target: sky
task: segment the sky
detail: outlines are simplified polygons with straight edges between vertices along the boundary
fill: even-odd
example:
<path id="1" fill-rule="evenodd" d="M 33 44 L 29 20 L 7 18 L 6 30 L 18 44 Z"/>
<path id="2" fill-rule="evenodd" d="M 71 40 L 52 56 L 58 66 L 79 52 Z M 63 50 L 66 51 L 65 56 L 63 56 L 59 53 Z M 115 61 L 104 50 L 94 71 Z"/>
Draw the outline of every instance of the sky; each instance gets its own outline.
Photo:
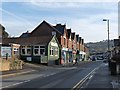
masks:
<path id="1" fill-rule="evenodd" d="M 58 0 L 12 0 L 2 0 L 2 1 L 0 4 L 0 18 L 1 16 L 0 22 L 6 29 L 7 32 L 13 37 L 17 37 L 21 35 L 23 33 L 27 31 L 31 32 L 35 27 L 36 27 L 44 20 L 53 25 L 61 23 L 62 24 L 66 24 L 66 25 L 68 29 L 71 28 L 72 32 L 76 32 L 76 34 L 79 34 L 85 41 L 85 43 L 90 42 L 96 42 L 104 40 L 106 40 L 108 36 L 107 35 L 107 22 L 102 20 L 105 19 L 109 19 L 110 23 L 109 27 L 110 29 L 110 39 L 114 39 L 118 38 L 118 1 L 116 0 L 83 0 Z"/>

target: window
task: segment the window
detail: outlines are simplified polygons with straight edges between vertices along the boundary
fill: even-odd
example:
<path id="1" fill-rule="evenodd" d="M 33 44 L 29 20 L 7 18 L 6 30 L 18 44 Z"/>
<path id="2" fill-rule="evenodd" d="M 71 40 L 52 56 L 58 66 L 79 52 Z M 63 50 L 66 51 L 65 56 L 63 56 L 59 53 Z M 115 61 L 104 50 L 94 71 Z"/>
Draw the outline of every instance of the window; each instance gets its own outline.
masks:
<path id="1" fill-rule="evenodd" d="M 45 55 L 45 46 L 40 46 L 40 53 L 41 55 Z"/>
<path id="2" fill-rule="evenodd" d="M 58 56 L 58 48 L 55 48 L 54 52 L 55 56 Z"/>
<path id="3" fill-rule="evenodd" d="M 34 55 L 39 55 L 39 46 L 34 46 Z"/>
<path id="4" fill-rule="evenodd" d="M 20 54 L 25 54 L 25 48 L 22 48 L 22 53 Z"/>
<path id="5" fill-rule="evenodd" d="M 14 48 L 13 51 L 14 51 L 14 55 L 19 55 L 19 49 L 18 48 Z"/>
<path id="6" fill-rule="evenodd" d="M 50 55 L 53 56 L 53 47 L 51 47 L 50 50 Z"/>
<path id="7" fill-rule="evenodd" d="M 31 46 L 22 46 L 21 49 L 21 54 L 24 55 L 31 55 Z"/>
<path id="8" fill-rule="evenodd" d="M 34 55 L 45 55 L 45 46 L 34 46 Z"/>
<path id="9" fill-rule="evenodd" d="M 29 55 L 31 55 L 31 46 L 27 46 L 26 50 L 26 54 Z"/>

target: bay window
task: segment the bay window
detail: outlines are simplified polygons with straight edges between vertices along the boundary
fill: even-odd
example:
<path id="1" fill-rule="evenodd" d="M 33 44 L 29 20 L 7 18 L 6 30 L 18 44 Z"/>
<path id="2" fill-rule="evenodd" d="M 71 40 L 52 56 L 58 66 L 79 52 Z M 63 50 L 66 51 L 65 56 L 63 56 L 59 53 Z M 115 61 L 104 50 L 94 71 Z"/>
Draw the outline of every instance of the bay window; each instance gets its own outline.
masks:
<path id="1" fill-rule="evenodd" d="M 55 48 L 54 51 L 56 57 L 58 54 L 58 48 Z"/>
<path id="2" fill-rule="evenodd" d="M 50 55 L 53 56 L 53 47 L 50 47 Z"/>

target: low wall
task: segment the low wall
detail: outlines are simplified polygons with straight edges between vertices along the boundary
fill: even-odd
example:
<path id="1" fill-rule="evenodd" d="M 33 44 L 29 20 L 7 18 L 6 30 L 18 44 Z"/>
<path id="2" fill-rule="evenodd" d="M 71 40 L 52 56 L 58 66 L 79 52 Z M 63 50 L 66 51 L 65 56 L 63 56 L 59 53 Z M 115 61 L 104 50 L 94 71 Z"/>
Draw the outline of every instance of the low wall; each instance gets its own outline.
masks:
<path id="1" fill-rule="evenodd" d="M 15 61 L 9 60 L 0 60 L 0 71 L 6 71 L 13 70 L 22 69 L 23 62 L 20 60 L 13 60 Z"/>
<path id="2" fill-rule="evenodd" d="M 3 60 L 5 61 L 0 61 L 0 71 L 7 71 L 11 69 L 9 68 L 10 66 L 10 62 L 8 61 Z"/>

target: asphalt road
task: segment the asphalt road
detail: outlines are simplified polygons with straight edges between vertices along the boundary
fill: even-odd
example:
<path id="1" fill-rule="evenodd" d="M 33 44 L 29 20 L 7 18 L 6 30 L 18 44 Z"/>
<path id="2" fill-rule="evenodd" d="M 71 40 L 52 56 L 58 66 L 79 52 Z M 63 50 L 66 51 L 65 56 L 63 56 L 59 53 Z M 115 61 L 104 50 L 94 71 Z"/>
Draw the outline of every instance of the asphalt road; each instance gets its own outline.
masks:
<path id="1" fill-rule="evenodd" d="M 68 88 L 70 89 L 74 87 L 85 77 L 93 70 L 96 68 L 100 67 L 100 66 L 103 62 L 96 61 L 94 62 L 89 62 L 78 65 L 77 65 L 70 67 L 54 67 L 47 70 L 40 71 L 38 66 L 38 71 L 36 66 L 36 69 L 35 67 L 36 71 L 32 72 L 31 73 L 18 76 L 9 77 L 7 78 L 3 78 L 2 83 L 2 88 L 7 88 L 7 90 L 9 90 L 11 88 L 27 88 L 25 89 L 32 88 L 36 89 L 43 88 Z"/>

